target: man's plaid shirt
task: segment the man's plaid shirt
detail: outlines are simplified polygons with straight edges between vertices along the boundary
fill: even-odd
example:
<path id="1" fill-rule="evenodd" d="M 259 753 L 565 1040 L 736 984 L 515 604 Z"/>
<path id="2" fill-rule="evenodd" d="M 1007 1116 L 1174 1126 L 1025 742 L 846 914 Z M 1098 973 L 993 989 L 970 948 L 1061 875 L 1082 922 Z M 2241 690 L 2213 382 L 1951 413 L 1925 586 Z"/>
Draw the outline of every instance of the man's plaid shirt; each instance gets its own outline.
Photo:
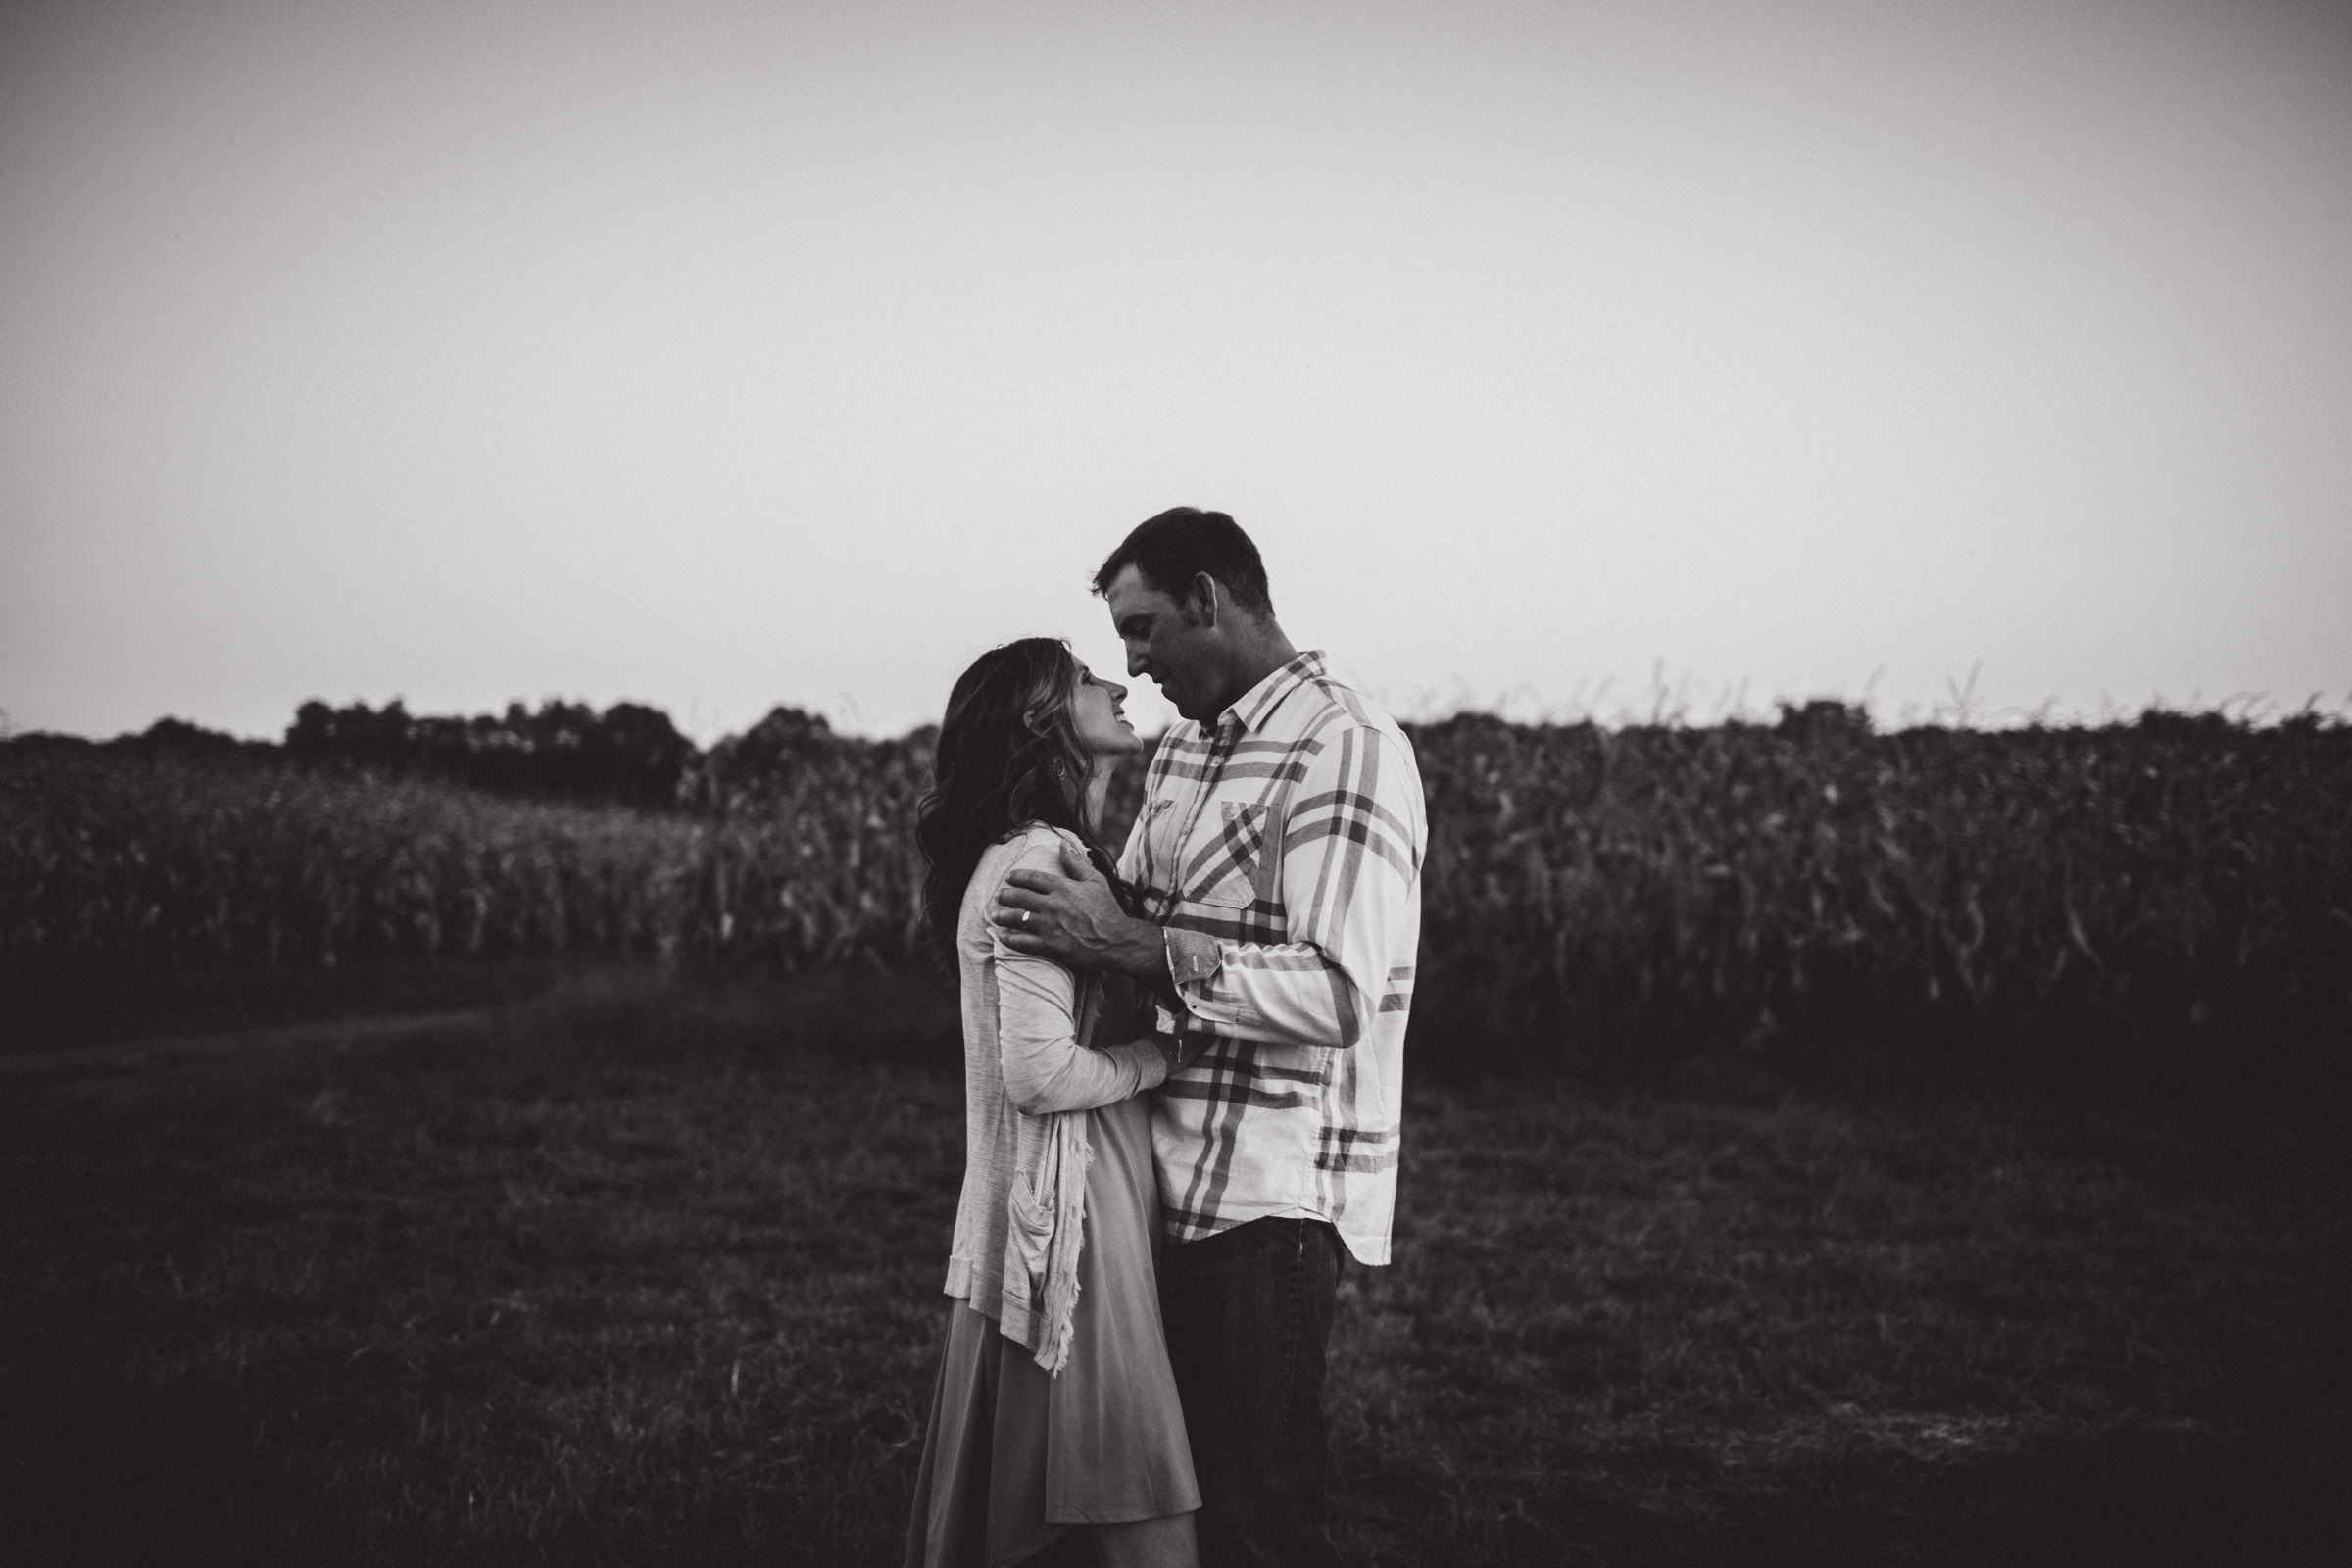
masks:
<path id="1" fill-rule="evenodd" d="M 1163 740 L 1150 767 L 1147 801 L 1122 853 L 1119 870 L 1166 929 L 1170 967 L 1185 1007 L 1180 1032 L 1213 1036 L 1208 1048 L 1154 1095 L 1152 1123 L 1165 1228 L 1177 1240 L 1196 1240 L 1263 1216 L 1328 1219 L 1359 1262 L 1388 1262 L 1398 1152 L 1402 1051 L 1414 976 L 1427 822 L 1412 746 L 1391 718 L 1327 671 L 1322 654 L 1302 653 L 1224 710 L 1213 728 L 1184 721 Z"/>

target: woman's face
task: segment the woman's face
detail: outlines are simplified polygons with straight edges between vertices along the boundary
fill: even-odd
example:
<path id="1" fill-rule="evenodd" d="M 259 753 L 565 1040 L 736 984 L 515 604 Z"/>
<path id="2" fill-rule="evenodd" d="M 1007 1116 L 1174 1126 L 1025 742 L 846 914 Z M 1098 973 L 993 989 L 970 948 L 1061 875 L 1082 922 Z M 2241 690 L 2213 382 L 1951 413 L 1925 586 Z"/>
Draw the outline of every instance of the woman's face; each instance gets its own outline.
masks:
<path id="1" fill-rule="evenodd" d="M 1132 725 L 1123 717 L 1122 705 L 1127 688 L 1096 675 L 1082 662 L 1077 664 L 1076 686 L 1071 701 L 1072 723 L 1080 743 L 1091 756 L 1125 756 L 1141 751 L 1143 744 Z"/>

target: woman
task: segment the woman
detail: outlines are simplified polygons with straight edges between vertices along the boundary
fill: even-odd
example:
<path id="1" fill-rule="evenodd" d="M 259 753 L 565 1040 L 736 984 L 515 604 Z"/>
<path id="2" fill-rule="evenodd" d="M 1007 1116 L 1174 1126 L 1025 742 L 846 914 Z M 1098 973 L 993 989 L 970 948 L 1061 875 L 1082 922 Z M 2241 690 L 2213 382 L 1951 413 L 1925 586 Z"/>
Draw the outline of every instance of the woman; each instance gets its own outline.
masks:
<path id="1" fill-rule="evenodd" d="M 1147 1107 L 1137 1096 L 1162 1082 L 1171 1064 L 1132 988 L 1010 951 L 987 917 L 998 888 L 1014 867 L 1057 867 L 1064 843 L 1077 845 L 1109 873 L 1094 829 L 1113 767 L 1142 745 L 1119 710 L 1125 689 L 1093 676 L 1058 640 L 1037 637 L 991 650 L 956 681 L 938 739 L 936 786 L 921 807 L 917 837 L 928 866 L 924 895 L 931 929 L 960 973 L 966 1074 L 966 1167 L 947 1280 L 951 1320 L 916 1489 L 906 1558 L 909 1568 L 1006 1568 L 1059 1543 L 1112 1564 L 1193 1568 L 1198 1486 L 1162 1334 L 1152 1262 L 1158 1209 Z"/>

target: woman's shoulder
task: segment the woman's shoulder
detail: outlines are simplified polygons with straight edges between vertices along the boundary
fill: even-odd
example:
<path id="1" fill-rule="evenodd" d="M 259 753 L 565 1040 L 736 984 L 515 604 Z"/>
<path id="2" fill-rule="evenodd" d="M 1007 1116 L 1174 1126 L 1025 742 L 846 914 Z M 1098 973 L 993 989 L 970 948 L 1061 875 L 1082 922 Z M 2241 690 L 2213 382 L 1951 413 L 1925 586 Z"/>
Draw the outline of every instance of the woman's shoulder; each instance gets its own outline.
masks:
<path id="1" fill-rule="evenodd" d="M 999 845 L 1009 846 L 1016 856 L 1044 847 L 1057 847 L 1063 843 L 1083 850 L 1084 844 L 1078 835 L 1070 830 L 1038 820 L 1030 820 L 1014 827 L 997 841 Z"/>
<path id="2" fill-rule="evenodd" d="M 986 946 L 992 934 L 986 913 L 1000 889 L 1014 869 L 1052 867 L 1057 863 L 1062 839 L 1075 837 L 1043 822 L 1028 822 L 1011 829 L 985 849 L 967 881 L 959 912 L 959 928 L 967 938 Z"/>
<path id="3" fill-rule="evenodd" d="M 983 854 L 973 879 L 976 883 L 986 876 L 1000 876 L 1020 864 L 1046 861 L 1058 855 L 1064 843 L 1083 849 L 1083 843 L 1071 831 L 1034 820 L 1015 826 L 991 844 Z"/>

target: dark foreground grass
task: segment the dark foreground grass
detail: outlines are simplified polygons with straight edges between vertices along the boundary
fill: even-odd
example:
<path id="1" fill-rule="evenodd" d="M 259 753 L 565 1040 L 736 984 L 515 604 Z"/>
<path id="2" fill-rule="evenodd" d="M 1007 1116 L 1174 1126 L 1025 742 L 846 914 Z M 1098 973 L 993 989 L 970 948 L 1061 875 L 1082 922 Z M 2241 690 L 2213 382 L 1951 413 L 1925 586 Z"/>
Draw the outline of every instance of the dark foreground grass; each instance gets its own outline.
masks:
<path id="1" fill-rule="evenodd" d="M 831 977 L 782 989 L 674 989 L 625 976 L 575 981 L 532 1003 L 418 1022 L 284 1026 L 232 1041 L 35 1051 L 0 1062 L 0 1553 L 27 1563 L 877 1563 L 895 1561 L 942 1319 L 937 1289 L 961 1163 L 951 1001 L 931 986 Z M 1415 1092 L 1395 1268 L 1349 1275 L 1336 1343 L 1334 1441 L 1347 1559 L 1363 1563 L 1884 1563 L 2321 1560 L 2347 1524 L 2346 1175 L 2341 1144 L 2316 1124 L 1986 1106 L 1826 1105 L 1745 1084 L 1744 1103 L 1526 1087 Z"/>

